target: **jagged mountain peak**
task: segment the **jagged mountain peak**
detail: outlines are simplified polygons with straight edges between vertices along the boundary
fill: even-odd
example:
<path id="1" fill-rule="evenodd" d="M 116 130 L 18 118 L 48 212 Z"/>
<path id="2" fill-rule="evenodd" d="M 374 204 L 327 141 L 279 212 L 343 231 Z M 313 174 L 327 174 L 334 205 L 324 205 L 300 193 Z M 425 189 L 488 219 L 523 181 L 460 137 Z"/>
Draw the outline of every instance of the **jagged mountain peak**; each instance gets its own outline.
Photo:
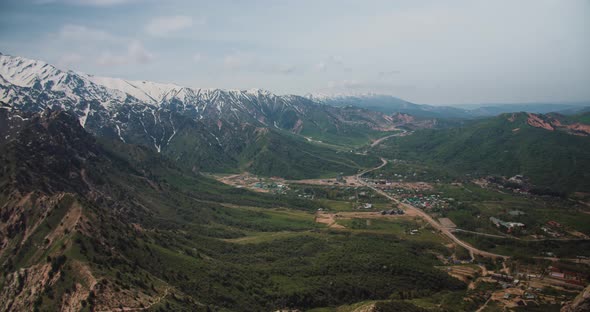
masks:
<path id="1" fill-rule="evenodd" d="M 98 85 L 111 89 L 120 91 L 132 96 L 146 103 L 157 105 L 168 95 L 173 92 L 177 92 L 184 88 L 175 84 L 151 82 L 149 81 L 137 81 L 118 78 L 105 77 L 90 75 L 86 75 L 87 79 Z"/>
<path id="2" fill-rule="evenodd" d="M 96 84 L 89 80 L 85 76 L 73 71 L 64 71 L 45 62 L 16 56 L 2 55 L 0 61 L 0 100 L 11 103 L 13 107 L 20 108 L 34 102 L 38 102 L 35 108 L 29 106 L 28 110 L 40 111 L 48 107 L 58 106 L 64 108 L 75 106 L 80 106 L 89 101 L 96 101 L 105 107 L 128 101 L 128 95 L 120 91 L 107 88 L 101 85 Z M 37 100 L 41 98 L 41 103 Z"/>
<path id="3" fill-rule="evenodd" d="M 5 55 L 1 54 L 0 57 L 0 74 L 4 80 L 16 85 L 24 87 L 33 87 L 35 83 L 53 81 L 63 79 L 67 73 L 43 61 L 29 59 L 21 57 Z"/>
<path id="4" fill-rule="evenodd" d="M 7 101 L 32 101 L 26 97 L 30 92 L 26 91 L 24 95 L 14 88 L 32 88 L 41 91 L 61 92 L 60 101 L 65 99 L 72 104 L 77 105 L 86 100 L 97 100 L 106 108 L 119 104 L 139 103 L 153 106 L 159 108 L 173 102 L 182 102 L 183 106 L 194 106 L 200 111 L 213 102 L 219 102 L 218 110 L 227 103 L 232 103 L 240 108 L 238 102 L 258 99 L 264 101 L 278 101 L 293 100 L 292 96 L 280 96 L 263 89 L 233 90 L 192 88 L 171 83 L 164 83 L 141 80 L 129 80 L 125 79 L 99 76 L 71 71 L 65 71 L 45 62 L 16 56 L 2 55 L 0 59 L 0 100 Z M 56 105 L 57 99 L 43 107 Z M 67 108 L 68 104 L 63 104 L 61 108 Z"/>
<path id="5" fill-rule="evenodd" d="M 49 108 L 66 110 L 78 118 L 80 125 L 92 134 L 129 143 L 144 145 L 175 159 L 188 163 L 192 170 L 233 167 L 242 162 L 241 157 L 252 137 L 253 129 L 264 128 L 291 133 L 320 140 L 337 138 L 338 142 L 368 139 L 376 132 L 392 130 L 400 124 L 383 113 L 348 107 L 339 108 L 318 103 L 303 97 L 292 95 L 278 95 L 263 89 L 231 90 L 191 88 L 174 84 L 103 77 L 61 70 L 44 62 L 11 56 L 1 56 L 0 100 L 9 104 L 8 109 L 25 112 L 41 112 Z"/>

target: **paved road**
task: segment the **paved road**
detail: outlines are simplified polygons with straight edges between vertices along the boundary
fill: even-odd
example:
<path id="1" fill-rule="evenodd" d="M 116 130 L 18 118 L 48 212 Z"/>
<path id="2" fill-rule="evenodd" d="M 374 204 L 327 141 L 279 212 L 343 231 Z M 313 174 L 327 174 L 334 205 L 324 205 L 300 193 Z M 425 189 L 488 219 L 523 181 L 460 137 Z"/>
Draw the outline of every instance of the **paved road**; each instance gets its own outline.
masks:
<path id="1" fill-rule="evenodd" d="M 368 187 L 402 207 L 406 210 L 411 210 L 424 219 L 434 228 L 449 238 L 455 243 L 467 249 L 473 259 L 475 255 L 491 258 L 502 258 L 506 259 L 510 256 L 501 255 L 481 250 L 474 247 L 458 238 L 448 229 L 443 226 L 422 210 L 407 204 L 403 203 L 381 190 L 376 188 L 362 180 L 361 176 L 369 172 L 380 169 L 387 164 L 387 160 L 381 157 L 382 164 L 374 168 L 363 171 L 355 176 L 357 183 Z"/>
<path id="2" fill-rule="evenodd" d="M 371 143 L 370 147 L 374 147 L 379 144 L 385 140 L 390 138 L 393 137 L 399 136 L 403 136 L 407 135 L 407 131 L 406 130 L 402 130 L 402 132 L 391 135 L 378 139 Z"/>

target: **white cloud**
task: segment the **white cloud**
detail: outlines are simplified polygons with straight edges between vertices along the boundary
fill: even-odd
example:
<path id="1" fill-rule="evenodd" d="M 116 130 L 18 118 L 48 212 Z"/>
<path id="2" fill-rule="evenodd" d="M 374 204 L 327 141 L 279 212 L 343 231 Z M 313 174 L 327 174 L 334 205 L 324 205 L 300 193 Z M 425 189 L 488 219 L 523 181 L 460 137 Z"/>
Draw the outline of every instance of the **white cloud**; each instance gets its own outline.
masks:
<path id="1" fill-rule="evenodd" d="M 344 64 L 343 58 L 341 56 L 337 55 L 333 55 L 329 57 L 329 61 L 335 64 L 341 65 Z"/>
<path id="2" fill-rule="evenodd" d="M 120 5 L 134 2 L 138 2 L 140 0 L 37 0 L 36 3 L 39 4 L 46 4 L 59 3 L 73 5 L 93 6 L 100 7 L 104 7 Z"/>
<path id="3" fill-rule="evenodd" d="M 337 90 L 341 89 L 342 90 L 346 90 L 351 89 L 356 90 L 364 88 L 367 84 L 365 82 L 361 82 L 357 80 L 352 79 L 352 80 L 330 81 L 328 83 L 328 88 L 331 89 Z"/>
<path id="4" fill-rule="evenodd" d="M 147 50 L 141 42 L 132 38 L 116 35 L 100 29 L 92 28 L 83 25 L 67 24 L 60 28 L 58 32 L 48 35 L 47 39 L 53 45 L 60 47 L 60 51 L 65 47 L 75 47 L 78 49 L 70 50 L 58 58 L 57 65 L 65 68 L 69 68 L 80 63 L 85 59 L 95 59 L 97 65 L 104 66 L 112 66 L 132 64 L 147 64 L 154 60 L 154 54 Z"/>
<path id="5" fill-rule="evenodd" d="M 273 66 L 273 71 L 276 72 L 283 74 L 290 74 L 295 72 L 296 71 L 296 67 L 294 65 L 286 64 L 280 64 L 282 65 Z"/>
<path id="6" fill-rule="evenodd" d="M 321 62 L 317 64 L 316 63 L 315 68 L 316 70 L 321 72 L 325 72 L 327 69 L 327 64 L 325 62 Z"/>
<path id="7" fill-rule="evenodd" d="M 342 56 L 336 55 L 331 55 L 324 60 L 314 65 L 314 69 L 315 71 L 324 72 L 328 71 L 329 68 L 331 70 L 336 69 L 343 69 L 350 72 L 350 68 L 346 67 L 344 67 L 344 61 Z"/>
<path id="8" fill-rule="evenodd" d="M 195 53 L 192 58 L 192 60 L 196 63 L 200 62 L 203 58 L 201 54 L 199 53 Z"/>
<path id="9" fill-rule="evenodd" d="M 281 62 L 274 62 L 261 58 L 257 55 L 250 53 L 238 51 L 224 56 L 223 59 L 223 66 L 227 71 L 237 72 L 239 71 L 251 73 L 262 73 L 275 75 L 277 74 L 286 75 L 294 73 L 297 71 L 297 66 L 289 63 Z"/>
<path id="10" fill-rule="evenodd" d="M 378 74 L 379 77 L 387 77 L 395 75 L 401 74 L 401 71 L 397 70 L 387 70 L 385 71 L 379 71 Z"/>
<path id="11" fill-rule="evenodd" d="M 133 41 L 129 43 L 126 53 L 117 54 L 110 51 L 105 51 L 98 57 L 97 62 L 98 65 L 107 66 L 115 66 L 135 64 L 146 64 L 152 62 L 154 58 L 153 54 L 147 50 L 145 48 L 141 42 L 137 41 Z"/>
<path id="12" fill-rule="evenodd" d="M 127 56 L 125 55 L 117 55 L 110 51 L 106 51 L 101 53 L 96 62 L 98 65 L 105 66 L 115 66 L 124 65 L 129 62 L 127 62 Z"/>
<path id="13" fill-rule="evenodd" d="M 69 53 L 62 55 L 58 60 L 58 61 L 56 65 L 61 68 L 68 69 L 69 69 L 74 65 L 81 63 L 84 59 L 81 54 L 75 53 Z"/>
<path id="14" fill-rule="evenodd" d="M 153 54 L 146 49 L 141 42 L 137 41 L 133 41 L 129 44 L 128 49 L 128 56 L 130 60 L 136 63 L 143 64 L 150 63 L 154 58 Z"/>
<path id="15" fill-rule="evenodd" d="M 62 27 L 57 34 L 57 38 L 63 40 L 86 41 L 121 41 L 121 38 L 113 35 L 105 31 L 98 29 L 90 28 L 82 25 L 68 24 Z"/>
<path id="16" fill-rule="evenodd" d="M 240 52 L 238 52 L 225 56 L 223 60 L 223 64 L 226 69 L 233 70 L 238 70 L 243 69 L 247 67 L 251 67 L 254 63 L 254 56 L 250 55 Z"/>
<path id="17" fill-rule="evenodd" d="M 178 15 L 176 16 L 164 16 L 155 18 L 150 21 L 145 27 L 145 31 L 149 34 L 155 36 L 164 36 L 174 32 L 189 28 L 193 25 L 193 18 L 189 16 Z M 199 20 L 198 24 L 204 23 L 204 20 Z"/>
<path id="18" fill-rule="evenodd" d="M 375 94 L 383 94 L 396 95 L 397 93 L 416 89 L 414 85 L 406 83 L 400 83 L 377 81 L 369 79 L 345 79 L 343 80 L 334 80 L 328 81 L 326 87 L 317 89 L 315 91 L 316 93 L 332 95 L 344 95 Z"/>

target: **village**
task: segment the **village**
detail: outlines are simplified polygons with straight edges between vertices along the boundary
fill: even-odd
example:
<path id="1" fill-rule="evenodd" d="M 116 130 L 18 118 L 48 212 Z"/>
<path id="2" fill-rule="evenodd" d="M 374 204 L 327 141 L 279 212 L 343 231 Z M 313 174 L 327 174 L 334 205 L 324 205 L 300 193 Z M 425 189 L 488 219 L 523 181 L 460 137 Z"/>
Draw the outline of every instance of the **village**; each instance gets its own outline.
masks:
<path id="1" fill-rule="evenodd" d="M 339 174 L 332 179 L 287 180 L 277 177 L 261 177 L 248 173 L 228 175 L 217 175 L 213 177 L 219 181 L 237 188 L 244 188 L 252 191 L 287 196 L 293 196 L 307 200 L 324 199 L 336 200 L 350 203 L 349 208 L 355 210 L 381 211 L 385 214 L 391 214 L 391 210 L 381 204 L 389 201 L 376 194 L 371 189 L 358 184 L 355 176 L 346 176 Z M 380 190 L 403 203 L 422 210 L 435 218 L 443 217 L 455 208 L 458 202 L 455 198 L 446 196 L 441 192 L 435 189 L 437 184 L 428 182 L 402 182 L 389 179 L 373 179 L 362 177 L 361 181 L 367 185 Z M 587 235 L 567 227 L 554 220 L 549 220 L 542 224 L 527 224 L 519 220 L 527 215 L 522 211 L 516 209 L 507 211 L 506 215 L 497 215 L 485 216 L 489 223 L 496 231 L 487 234 L 501 234 L 519 237 L 527 236 L 531 239 L 542 239 L 546 238 L 563 239 L 589 239 Z M 477 185 L 483 188 L 489 188 L 500 183 L 517 185 L 523 188 L 528 186 L 525 177 L 517 176 L 507 179 L 488 177 L 487 179 L 475 180 Z M 462 183 L 450 183 L 450 185 L 460 186 Z M 331 207 L 324 207 L 326 212 Z M 398 214 L 404 211 L 400 209 Z"/>
<path id="2" fill-rule="evenodd" d="M 225 184 L 233 186 L 237 188 L 244 188 L 253 191 L 258 192 L 278 194 L 286 194 L 288 187 L 284 179 L 278 177 L 264 178 L 246 172 L 246 173 L 227 175 L 213 175 L 212 177 Z"/>
<path id="3" fill-rule="evenodd" d="M 545 263 L 540 263 L 533 265 L 520 265 L 512 261 L 508 263 L 503 263 L 501 267 L 494 271 L 489 269 L 483 264 L 469 264 L 451 265 L 444 267 L 448 274 L 469 283 L 469 299 L 483 303 L 478 311 L 485 311 L 486 306 L 491 308 L 496 307 L 500 309 L 509 309 L 528 306 L 553 305 L 558 307 L 572 298 L 587 285 L 590 276 L 586 270 L 574 272 L 562 267 Z"/>
<path id="4" fill-rule="evenodd" d="M 318 179 L 291 181 L 278 178 L 260 178 L 251 174 L 220 176 L 218 180 L 236 187 L 249 189 L 255 191 L 319 201 L 322 205 L 315 213 L 314 221 L 333 230 L 368 230 L 383 229 L 383 224 L 376 226 L 377 222 L 399 222 L 407 224 L 399 235 L 408 239 L 421 239 L 425 235 L 430 238 L 442 235 L 421 223 L 415 223 L 421 216 L 414 210 L 405 208 L 390 201 L 372 189 L 380 190 L 403 204 L 411 206 L 427 213 L 438 220 L 442 227 L 451 231 L 461 231 L 447 214 L 457 206 L 458 200 L 439 191 L 436 183 L 416 181 L 412 182 L 380 178 L 372 179 L 361 177 L 337 175 L 334 179 Z M 544 305 L 560 306 L 565 302 L 570 301 L 590 281 L 590 269 L 584 264 L 576 266 L 548 260 L 556 257 L 555 253 L 550 249 L 540 251 L 531 257 L 538 258 L 534 264 L 524 265 L 518 261 L 509 259 L 502 261 L 500 267 L 491 266 L 479 257 L 469 259 L 453 257 L 441 258 L 445 266 L 441 267 L 450 275 L 469 283 L 468 300 L 481 303 L 480 311 L 487 311 L 485 307 L 504 309 Z M 545 238 L 562 239 L 570 237 L 587 238 L 584 234 L 575 231 L 555 220 L 549 220 L 540 225 L 530 225 L 520 220 L 527 220 L 527 212 L 517 209 L 509 209 L 483 219 L 497 232 L 480 233 L 486 235 L 506 235 L 506 237 L 528 237 L 541 240 Z M 502 187 L 490 183 L 481 187 L 501 191 Z M 524 178 L 518 177 L 507 182 L 518 184 Z M 579 255 L 576 261 L 586 263 L 587 259 Z M 449 183 L 458 188 L 464 187 L 459 183 Z M 525 190 L 515 188 L 516 192 L 524 194 Z"/>

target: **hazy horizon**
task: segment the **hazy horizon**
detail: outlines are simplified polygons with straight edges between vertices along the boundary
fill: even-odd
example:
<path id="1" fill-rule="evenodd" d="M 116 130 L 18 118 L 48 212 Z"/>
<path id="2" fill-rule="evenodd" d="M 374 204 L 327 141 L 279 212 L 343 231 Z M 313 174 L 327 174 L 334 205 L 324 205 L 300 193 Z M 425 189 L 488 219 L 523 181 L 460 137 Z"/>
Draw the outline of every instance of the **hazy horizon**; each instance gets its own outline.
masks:
<path id="1" fill-rule="evenodd" d="M 493 1 L 452 1 L 444 4 L 434 1 L 379 1 L 357 2 L 353 1 L 291 2 L 258 1 L 246 3 L 228 0 L 213 2 L 138 0 L 9 0 L 0 3 L 0 52 L 46 61 L 59 67 L 95 75 L 170 83 L 197 88 L 243 89 L 258 88 L 281 94 L 353 94 L 370 93 L 391 95 L 414 103 L 444 105 L 503 103 L 577 103 L 590 101 L 590 38 L 590 1 Z"/>

